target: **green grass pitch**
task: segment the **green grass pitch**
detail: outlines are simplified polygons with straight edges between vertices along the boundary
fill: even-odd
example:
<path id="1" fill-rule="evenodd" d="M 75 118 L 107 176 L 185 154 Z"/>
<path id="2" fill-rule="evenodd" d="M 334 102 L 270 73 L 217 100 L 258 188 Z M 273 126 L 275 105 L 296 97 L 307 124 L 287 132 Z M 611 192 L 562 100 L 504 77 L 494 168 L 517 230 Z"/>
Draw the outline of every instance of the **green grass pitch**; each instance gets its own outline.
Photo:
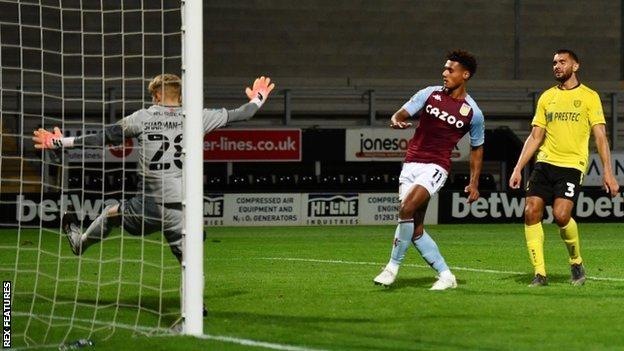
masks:
<path id="1" fill-rule="evenodd" d="M 23 333 L 36 342 L 56 348 L 58 339 L 68 334 L 70 340 L 89 336 L 95 341 L 97 350 L 179 350 L 200 349 L 223 350 L 275 349 L 290 350 L 614 350 L 624 349 L 624 266 L 621 256 L 624 239 L 621 224 L 580 224 L 581 247 L 589 279 L 583 287 L 570 286 L 566 249 L 554 225 L 546 225 L 545 256 L 550 285 L 543 288 L 527 288 L 532 276 L 521 224 L 487 225 L 440 225 L 427 227 L 458 279 L 459 287 L 453 291 L 433 292 L 428 290 L 435 280 L 435 274 L 422 260 L 415 249 L 410 248 L 396 283 L 388 289 L 373 285 L 372 279 L 388 260 L 394 228 L 390 226 L 209 228 L 205 248 L 205 303 L 210 314 L 204 319 L 206 339 L 149 335 L 155 327 L 165 328 L 175 320 L 179 309 L 179 267 L 158 234 L 148 236 L 148 242 L 115 233 L 102 245 L 92 246 L 81 261 L 71 255 L 65 239 L 53 232 L 44 232 L 40 241 L 39 229 L 22 230 L 20 239 L 19 274 L 14 275 L 16 230 L 1 230 L 0 270 L 3 280 L 15 280 L 17 293 L 13 301 L 13 347 L 25 347 Z M 31 311 L 38 318 L 25 317 Z M 144 333 L 131 332 L 132 327 Z"/>

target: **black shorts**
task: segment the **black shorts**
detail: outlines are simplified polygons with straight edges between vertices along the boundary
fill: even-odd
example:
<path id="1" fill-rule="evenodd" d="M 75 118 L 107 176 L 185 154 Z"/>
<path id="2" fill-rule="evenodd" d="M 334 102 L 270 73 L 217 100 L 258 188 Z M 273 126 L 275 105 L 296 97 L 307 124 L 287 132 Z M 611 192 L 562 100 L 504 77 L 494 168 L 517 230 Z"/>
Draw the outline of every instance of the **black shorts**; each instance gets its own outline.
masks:
<path id="1" fill-rule="evenodd" d="M 576 202 L 580 189 L 583 177 L 583 173 L 577 169 L 571 168 L 561 167 L 542 162 L 538 162 L 530 176 L 526 191 L 526 196 L 537 196 L 543 199 L 547 204 L 552 202 L 554 198 L 564 198 Z"/>

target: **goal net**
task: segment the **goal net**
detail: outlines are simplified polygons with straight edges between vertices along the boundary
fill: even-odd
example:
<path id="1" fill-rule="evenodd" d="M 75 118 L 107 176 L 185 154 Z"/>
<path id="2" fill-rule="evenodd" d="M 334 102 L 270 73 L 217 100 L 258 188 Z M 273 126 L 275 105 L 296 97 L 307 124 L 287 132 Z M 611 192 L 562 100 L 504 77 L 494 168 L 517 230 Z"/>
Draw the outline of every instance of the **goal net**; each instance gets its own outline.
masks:
<path id="1" fill-rule="evenodd" d="M 171 252 L 168 242 L 161 233 L 139 236 L 125 234 L 123 223 L 107 237 L 80 256 L 74 255 L 61 228 L 61 216 L 70 204 L 74 207 L 83 231 L 108 205 L 121 203 L 134 196 L 142 197 L 135 140 L 130 139 L 121 147 L 112 148 L 108 146 L 66 149 L 62 152 L 35 151 L 31 138 L 34 129 L 59 127 L 66 137 L 97 133 L 137 110 L 151 106 L 151 96 L 146 87 L 153 77 L 162 73 L 181 75 L 182 59 L 181 3 L 173 0 L 0 0 L 0 123 L 2 130 L 0 137 L 0 272 L 3 281 L 10 281 L 12 293 L 12 347 L 54 345 L 82 338 L 98 340 L 127 335 L 169 333 L 180 315 L 180 265 Z"/>

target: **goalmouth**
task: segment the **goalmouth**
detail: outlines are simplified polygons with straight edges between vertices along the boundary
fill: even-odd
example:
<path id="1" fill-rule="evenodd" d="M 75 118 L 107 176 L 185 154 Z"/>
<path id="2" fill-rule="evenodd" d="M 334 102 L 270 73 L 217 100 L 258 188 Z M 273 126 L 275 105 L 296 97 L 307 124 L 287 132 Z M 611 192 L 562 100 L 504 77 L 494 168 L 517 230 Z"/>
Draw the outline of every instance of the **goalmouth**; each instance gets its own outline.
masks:
<path id="1" fill-rule="evenodd" d="M 1 25 L 0 36 L 0 212 L 0 274 L 8 286 L 12 311 L 12 348 L 37 347 L 69 343 L 90 338 L 99 342 L 119 337 L 181 334 L 203 336 L 203 291 L 204 287 L 203 232 L 203 5 L 201 0 L 29 1 L 0 0 Z M 97 134 L 137 111 L 150 108 L 154 102 L 145 85 L 156 76 L 167 73 L 182 77 L 182 111 L 185 120 L 181 140 L 172 143 L 182 157 L 182 201 L 176 194 L 175 205 L 182 205 L 183 214 L 175 219 L 177 235 L 182 224 L 182 266 L 164 234 L 164 224 L 151 235 L 130 234 L 123 219 L 105 236 L 85 254 L 75 252 L 63 229 L 62 217 L 71 210 L 77 216 L 79 230 L 85 230 L 108 208 L 135 197 L 145 202 L 145 180 L 139 176 L 138 139 L 128 138 L 126 144 L 111 149 L 105 142 L 100 145 L 43 151 L 35 149 L 32 138 L 34 130 L 60 128 L 65 138 Z M 157 141 L 158 147 L 174 149 L 167 144 Z M 136 216 L 146 218 L 146 211 Z"/>

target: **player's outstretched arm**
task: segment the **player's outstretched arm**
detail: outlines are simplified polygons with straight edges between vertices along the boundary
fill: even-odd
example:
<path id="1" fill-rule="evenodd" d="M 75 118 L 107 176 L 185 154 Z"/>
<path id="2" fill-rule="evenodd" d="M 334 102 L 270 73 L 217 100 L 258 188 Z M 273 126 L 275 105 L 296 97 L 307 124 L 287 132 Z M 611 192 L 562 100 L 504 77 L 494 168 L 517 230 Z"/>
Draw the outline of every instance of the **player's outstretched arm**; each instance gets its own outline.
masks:
<path id="1" fill-rule="evenodd" d="M 471 203 L 479 198 L 480 194 L 478 188 L 479 184 L 479 180 L 482 168 L 483 152 L 483 145 L 471 148 L 470 157 L 470 180 L 469 184 L 465 187 L 464 191 L 468 194 L 468 202 Z"/>
<path id="2" fill-rule="evenodd" d="M 516 165 L 513 171 L 509 181 L 509 186 L 513 189 L 518 189 L 520 186 L 522 178 L 521 173 L 522 170 L 533 156 L 542 143 L 544 139 L 545 133 L 545 129 L 534 125 L 530 134 L 527 138 L 525 142 L 522 150 Z"/>
<path id="3" fill-rule="evenodd" d="M 607 193 L 608 193 L 613 197 L 617 196 L 619 189 L 619 185 L 613 173 L 611 162 L 610 149 L 606 133 L 606 128 L 604 124 L 597 124 L 592 127 L 592 132 L 596 142 L 597 148 L 603 167 L 603 185 Z"/>
<path id="4" fill-rule="evenodd" d="M 53 132 L 40 128 L 34 131 L 32 139 L 34 143 L 34 147 L 37 149 L 57 149 L 63 147 L 69 147 L 73 146 L 73 138 L 64 138 L 62 132 L 58 127 L 54 127 Z"/>
<path id="5" fill-rule="evenodd" d="M 408 128 L 412 126 L 412 123 L 408 122 L 406 122 L 410 116 L 408 112 L 404 109 L 402 108 L 395 112 L 391 118 L 390 123 L 390 127 L 394 129 L 404 129 Z"/>
<path id="6" fill-rule="evenodd" d="M 227 111 L 228 115 L 227 122 L 234 122 L 247 120 L 251 118 L 266 101 L 271 92 L 275 88 L 275 84 L 271 82 L 271 78 L 262 76 L 263 77 L 256 78 L 252 86 L 253 87 L 247 87 L 245 91 L 250 101 L 236 109 Z"/>
<path id="7" fill-rule="evenodd" d="M 128 131 L 124 133 L 122 126 L 118 123 L 105 128 L 103 131 L 78 137 L 64 137 L 61 131 L 58 127 L 54 127 L 53 132 L 40 128 L 34 131 L 32 139 L 34 143 L 35 148 L 40 149 L 53 149 L 77 147 L 100 147 L 105 144 L 121 145 L 125 139 L 130 138 L 134 135 Z"/>

